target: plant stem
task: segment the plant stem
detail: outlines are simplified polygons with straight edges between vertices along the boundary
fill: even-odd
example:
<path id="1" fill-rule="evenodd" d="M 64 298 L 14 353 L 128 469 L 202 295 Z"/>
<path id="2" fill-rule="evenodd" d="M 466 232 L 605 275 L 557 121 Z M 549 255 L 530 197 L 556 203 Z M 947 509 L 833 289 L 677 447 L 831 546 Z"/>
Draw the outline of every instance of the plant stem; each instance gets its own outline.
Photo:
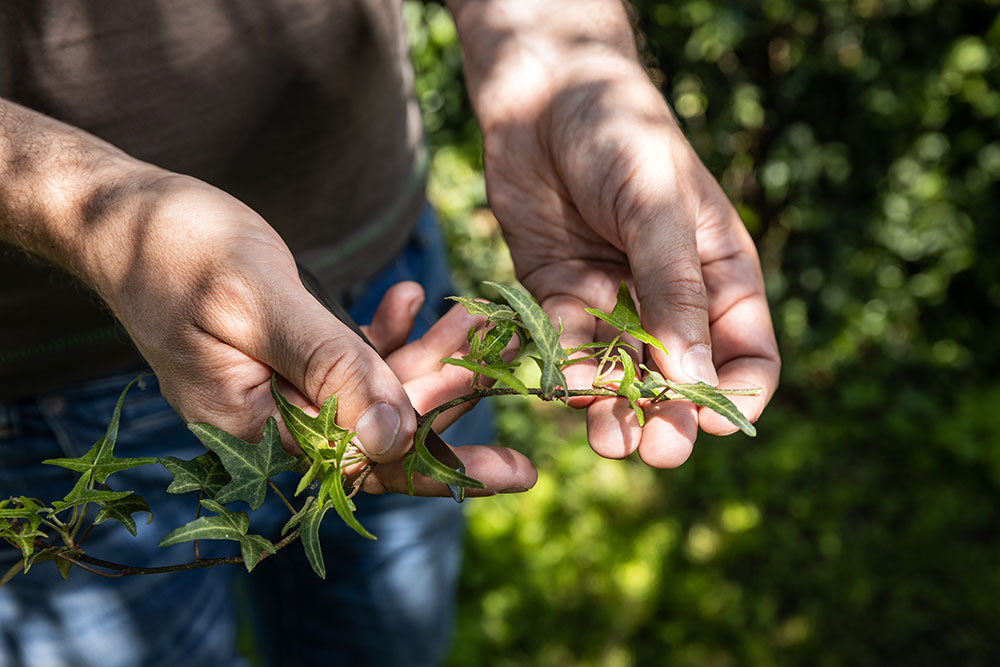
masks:
<path id="1" fill-rule="evenodd" d="M 295 509 L 280 490 L 273 482 L 272 480 L 268 479 L 268 483 L 272 489 L 278 496 L 283 502 L 293 516 L 298 513 Z"/>

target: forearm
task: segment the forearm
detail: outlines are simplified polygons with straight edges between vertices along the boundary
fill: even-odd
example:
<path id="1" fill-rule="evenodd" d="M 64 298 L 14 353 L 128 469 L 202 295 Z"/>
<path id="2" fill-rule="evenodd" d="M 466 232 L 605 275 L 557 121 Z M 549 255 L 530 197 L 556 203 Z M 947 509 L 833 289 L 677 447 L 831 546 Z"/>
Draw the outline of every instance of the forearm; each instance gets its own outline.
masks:
<path id="1" fill-rule="evenodd" d="M 465 72 L 471 97 L 481 122 L 486 126 L 518 118 L 523 123 L 526 114 L 542 114 L 555 97 L 588 82 L 644 73 L 638 61 L 630 18 L 621 0 L 449 0 L 448 5 L 454 17 L 465 56 Z"/>
<path id="2" fill-rule="evenodd" d="M 109 247 L 129 237 L 131 224 L 136 220 L 142 182 L 150 182 L 163 172 L 128 155 L 94 136 L 8 101 L 0 99 L 0 241 L 22 248 L 68 270 L 92 285 L 101 284 L 113 268 L 107 261 L 113 254 Z"/>

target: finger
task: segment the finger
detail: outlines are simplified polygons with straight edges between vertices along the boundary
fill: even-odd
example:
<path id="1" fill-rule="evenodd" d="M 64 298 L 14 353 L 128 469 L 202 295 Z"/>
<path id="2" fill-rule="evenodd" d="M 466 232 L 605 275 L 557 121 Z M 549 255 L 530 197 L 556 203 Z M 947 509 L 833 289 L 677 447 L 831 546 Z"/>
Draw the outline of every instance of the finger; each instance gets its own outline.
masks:
<path id="1" fill-rule="evenodd" d="M 642 434 L 636 415 L 626 400 L 615 398 L 596 398 L 587 409 L 587 435 L 591 448 L 600 456 L 612 459 L 621 459 L 630 455 L 638 448 Z"/>
<path id="2" fill-rule="evenodd" d="M 643 326 L 664 344 L 670 354 L 665 356 L 659 350 L 651 349 L 652 355 L 669 378 L 681 381 L 703 381 L 713 385 L 719 382 L 713 363 L 709 325 L 707 291 L 704 283 L 692 221 L 673 219 L 671 215 L 661 212 L 661 218 L 643 226 L 643 234 L 633 234 L 628 242 L 629 254 Z"/>
<path id="3" fill-rule="evenodd" d="M 403 382 L 439 370 L 442 365 L 439 360 L 450 356 L 467 345 L 467 337 L 469 329 L 485 322 L 485 318 L 468 314 L 461 305 L 456 304 L 442 317 L 420 338 L 400 348 L 387 357 L 386 361 Z"/>
<path id="4" fill-rule="evenodd" d="M 200 313 L 200 324 L 210 334 L 273 368 L 299 390 L 309 402 L 319 406 L 332 394 L 338 397 L 338 423 L 358 433 L 358 439 L 364 452 L 375 460 L 386 461 L 400 458 L 408 448 L 416 425 L 413 409 L 400 382 L 375 351 L 300 286 L 276 281 L 269 285 L 270 291 L 251 294 L 241 308 L 212 308 Z"/>
<path id="5" fill-rule="evenodd" d="M 646 419 L 638 449 L 640 458 L 648 465 L 658 468 L 676 468 L 686 461 L 692 452 L 698 429 L 696 406 L 688 401 L 664 401 L 656 403 L 648 403 L 643 407 Z"/>
<path id="6" fill-rule="evenodd" d="M 393 285 L 383 297 L 373 316 L 372 322 L 366 327 L 362 327 L 371 342 L 382 357 L 386 357 L 404 344 L 409 336 L 416 316 L 424 301 L 424 290 L 417 282 L 405 281 Z"/>
<path id="7" fill-rule="evenodd" d="M 533 487 L 537 480 L 537 470 L 528 458 L 513 449 L 483 446 L 465 446 L 452 449 L 466 465 L 466 474 L 486 484 L 484 489 L 467 488 L 466 494 L 473 497 L 493 495 L 499 493 L 514 493 L 526 491 Z M 374 494 L 389 493 L 408 493 L 406 477 L 399 462 L 376 466 L 366 480 L 362 488 L 365 492 Z M 448 486 L 415 473 L 413 478 L 415 496 L 451 496 Z"/>

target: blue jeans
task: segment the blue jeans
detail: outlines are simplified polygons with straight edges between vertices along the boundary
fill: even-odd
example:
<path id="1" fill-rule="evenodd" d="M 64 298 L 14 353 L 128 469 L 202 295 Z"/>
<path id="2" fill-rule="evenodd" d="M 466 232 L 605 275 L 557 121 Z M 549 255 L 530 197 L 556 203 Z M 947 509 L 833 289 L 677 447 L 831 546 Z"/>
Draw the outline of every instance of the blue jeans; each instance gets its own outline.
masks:
<path id="1" fill-rule="evenodd" d="M 65 583 L 51 564 L 41 563 L 0 589 L 0 666 L 218 666 L 247 664 L 236 648 L 238 634 L 267 665 L 438 665 L 449 647 L 456 580 L 461 558 L 462 510 L 450 499 L 427 499 L 398 496 L 362 496 L 357 499 L 359 520 L 380 539 L 372 541 L 359 537 L 331 512 L 322 529 L 327 580 L 315 577 L 297 544 L 262 562 L 250 576 L 240 565 L 159 575 L 106 579 L 75 569 Z M 61 497 L 73 486 L 73 473 L 38 463 L 45 458 L 81 456 L 103 434 L 118 394 L 132 376 L 118 376 L 18 401 L 0 402 L 0 498 L 25 494 L 50 501 Z M 85 543 L 88 554 L 124 564 L 161 565 L 191 561 L 191 544 L 159 549 L 157 543 L 168 531 L 193 519 L 198 500 L 196 494 L 170 495 L 163 492 L 171 477 L 160 465 L 151 465 L 120 472 L 108 480 L 114 488 L 134 490 L 148 500 L 155 516 L 148 526 L 138 514 L 139 536 L 134 539 L 115 521 L 96 526 Z M 357 322 L 369 321 L 385 289 L 403 279 L 419 280 L 428 294 L 412 335 L 419 337 L 447 306 L 441 299 L 449 293 L 446 258 L 431 212 L 426 212 L 407 246 L 392 264 L 364 286 L 340 297 Z M 160 395 L 154 378 L 126 398 L 116 452 L 119 456 L 178 456 L 187 460 L 205 451 Z M 487 443 L 493 437 L 491 416 L 479 407 L 449 429 L 445 437 L 454 444 Z M 263 507 L 251 516 L 251 531 L 275 539 L 289 514 L 272 493 Z M 230 543 L 212 541 L 200 543 L 202 557 L 232 553 Z M 16 560 L 20 553 L 0 545 L 0 574 Z M 287 495 L 294 490 L 295 475 L 288 472 L 276 479 Z"/>

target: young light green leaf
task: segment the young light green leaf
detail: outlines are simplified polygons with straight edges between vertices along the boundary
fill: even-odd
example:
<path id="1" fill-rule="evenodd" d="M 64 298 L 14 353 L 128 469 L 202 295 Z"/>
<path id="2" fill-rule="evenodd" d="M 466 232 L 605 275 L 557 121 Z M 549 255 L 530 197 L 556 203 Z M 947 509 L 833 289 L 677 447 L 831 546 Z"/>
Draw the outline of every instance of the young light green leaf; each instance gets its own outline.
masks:
<path id="1" fill-rule="evenodd" d="M 103 489 L 99 490 L 89 488 L 88 481 L 89 475 L 82 475 L 68 494 L 61 500 L 53 501 L 52 506 L 58 513 L 70 508 L 92 502 L 102 506 L 121 499 L 131 495 L 132 491 L 124 491 L 120 492 Z"/>
<path id="2" fill-rule="evenodd" d="M 34 530 L 38 528 L 42 518 L 39 512 L 44 509 L 33 499 L 25 496 L 11 498 L 0 502 L 0 519 L 21 519 L 27 522 L 30 528 Z M 4 527 L 0 524 L 0 531 Z"/>
<path id="3" fill-rule="evenodd" d="M 307 559 L 314 571 L 321 579 L 325 579 L 326 573 L 325 564 L 322 553 L 322 547 L 319 536 L 319 529 L 325 515 L 332 505 L 332 501 L 321 503 L 313 503 L 308 509 L 304 508 L 300 536 Z"/>
<path id="4" fill-rule="evenodd" d="M 645 418 L 642 408 L 638 405 L 637 400 L 641 394 L 640 388 L 636 385 L 635 380 L 636 375 L 633 361 L 627 352 L 619 349 L 618 354 L 624 369 L 624 374 L 621 380 L 617 391 L 618 395 L 625 397 L 635 413 L 640 427 L 644 425 Z"/>
<path id="5" fill-rule="evenodd" d="M 274 417 L 269 417 L 265 424 L 260 444 L 251 444 L 221 429 L 208 424 L 192 423 L 187 426 L 205 446 L 218 455 L 231 478 L 230 482 L 221 488 L 216 495 L 216 500 L 224 504 L 238 500 L 246 501 L 254 511 L 262 505 L 266 494 L 268 479 L 295 466 L 295 458 L 288 454 L 282 449 Z"/>
<path id="6" fill-rule="evenodd" d="M 449 296 L 448 299 L 455 301 L 461 304 L 469 314 L 485 316 L 492 322 L 517 322 L 517 314 L 510 308 L 501 304 L 477 300 L 472 298 L 459 296 Z"/>
<path id="7" fill-rule="evenodd" d="M 675 392 L 699 405 L 709 408 L 725 417 L 751 438 L 756 435 L 756 429 L 750 422 L 726 396 L 717 389 L 706 383 L 700 382 L 693 384 L 681 384 L 667 380 L 666 384 Z"/>
<path id="8" fill-rule="evenodd" d="M 232 512 L 219 503 L 210 499 L 204 499 L 200 502 L 204 508 L 218 515 L 200 517 L 174 530 L 160 541 L 159 546 L 164 547 L 195 540 L 220 539 L 237 541 L 240 545 L 245 567 L 250 572 L 260 560 L 262 552 L 275 553 L 274 545 L 260 535 L 248 535 L 249 518 L 246 512 Z"/>
<path id="9" fill-rule="evenodd" d="M 178 494 L 194 491 L 203 491 L 209 498 L 214 498 L 220 489 L 230 482 L 231 478 L 225 469 L 219 457 L 215 452 L 209 451 L 188 461 L 173 457 L 160 458 L 159 462 L 170 472 L 174 479 L 166 489 L 167 493 Z"/>
<path id="10" fill-rule="evenodd" d="M 311 459 L 311 464 L 307 470 L 300 479 L 294 494 L 296 496 L 300 495 L 312 482 L 323 467 L 323 461 L 318 458 L 316 459 Z"/>
<path id="11" fill-rule="evenodd" d="M 35 539 L 42 539 L 48 536 L 40 530 L 33 530 L 28 526 L 24 526 L 22 530 L 5 533 L 3 537 L 15 547 L 21 551 L 25 574 L 29 570 L 31 562 L 31 556 L 34 551 L 34 543 Z"/>
<path id="12" fill-rule="evenodd" d="M 539 355 L 542 361 L 541 388 L 545 398 L 551 398 L 560 386 L 567 390 L 567 382 L 560 368 L 568 359 L 565 351 L 560 345 L 558 333 L 541 307 L 533 297 L 519 289 L 491 282 L 486 283 L 497 289 L 510 306 L 517 311 L 524 325 L 534 342 Z"/>
<path id="13" fill-rule="evenodd" d="M 441 359 L 441 363 L 459 366 L 502 382 L 512 388 L 520 394 L 528 395 L 528 389 L 521 380 L 520 380 L 504 366 L 482 366 L 476 362 L 463 359 L 451 358 Z"/>
<path id="14" fill-rule="evenodd" d="M 341 476 L 339 472 L 335 475 L 330 475 L 322 481 L 319 495 L 320 499 L 329 498 L 336 512 L 345 523 L 362 537 L 373 540 L 378 539 L 363 527 L 354 515 L 356 508 L 354 503 L 346 494 Z"/>
<path id="15" fill-rule="evenodd" d="M 159 460 L 154 457 L 114 458 L 113 453 L 117 438 L 122 407 L 126 394 L 135 383 L 149 375 L 145 374 L 138 377 L 131 381 L 122 392 L 114 408 L 111 420 L 104 436 L 95 443 L 87 453 L 80 457 L 49 459 L 42 461 L 42 463 L 66 468 L 81 473 L 91 473 L 94 482 L 103 484 L 108 476 L 118 471 L 144 465 L 154 464 Z"/>
<path id="16" fill-rule="evenodd" d="M 658 340 L 642 328 L 640 318 L 627 284 L 623 280 L 619 287 L 616 305 L 610 315 L 596 308 L 585 308 L 584 310 L 614 327 L 649 345 L 653 346 L 661 350 L 664 354 L 668 354 L 664 345 Z"/>
<path id="17" fill-rule="evenodd" d="M 146 512 L 148 516 L 146 523 L 149 524 L 154 518 L 147 502 L 139 495 L 134 493 L 121 499 L 105 503 L 97 514 L 94 523 L 98 525 L 111 518 L 123 524 L 131 535 L 136 536 L 137 532 L 136 524 L 131 515 L 140 512 Z"/>
<path id="18" fill-rule="evenodd" d="M 350 433 L 346 430 L 336 425 L 335 420 L 337 405 L 336 396 L 329 396 L 321 408 L 319 415 L 312 417 L 308 415 L 299 407 L 290 403 L 278 389 L 276 377 L 272 375 L 271 392 L 286 427 L 304 452 L 311 456 L 318 450 L 328 448 L 331 441 L 338 442 Z"/>

